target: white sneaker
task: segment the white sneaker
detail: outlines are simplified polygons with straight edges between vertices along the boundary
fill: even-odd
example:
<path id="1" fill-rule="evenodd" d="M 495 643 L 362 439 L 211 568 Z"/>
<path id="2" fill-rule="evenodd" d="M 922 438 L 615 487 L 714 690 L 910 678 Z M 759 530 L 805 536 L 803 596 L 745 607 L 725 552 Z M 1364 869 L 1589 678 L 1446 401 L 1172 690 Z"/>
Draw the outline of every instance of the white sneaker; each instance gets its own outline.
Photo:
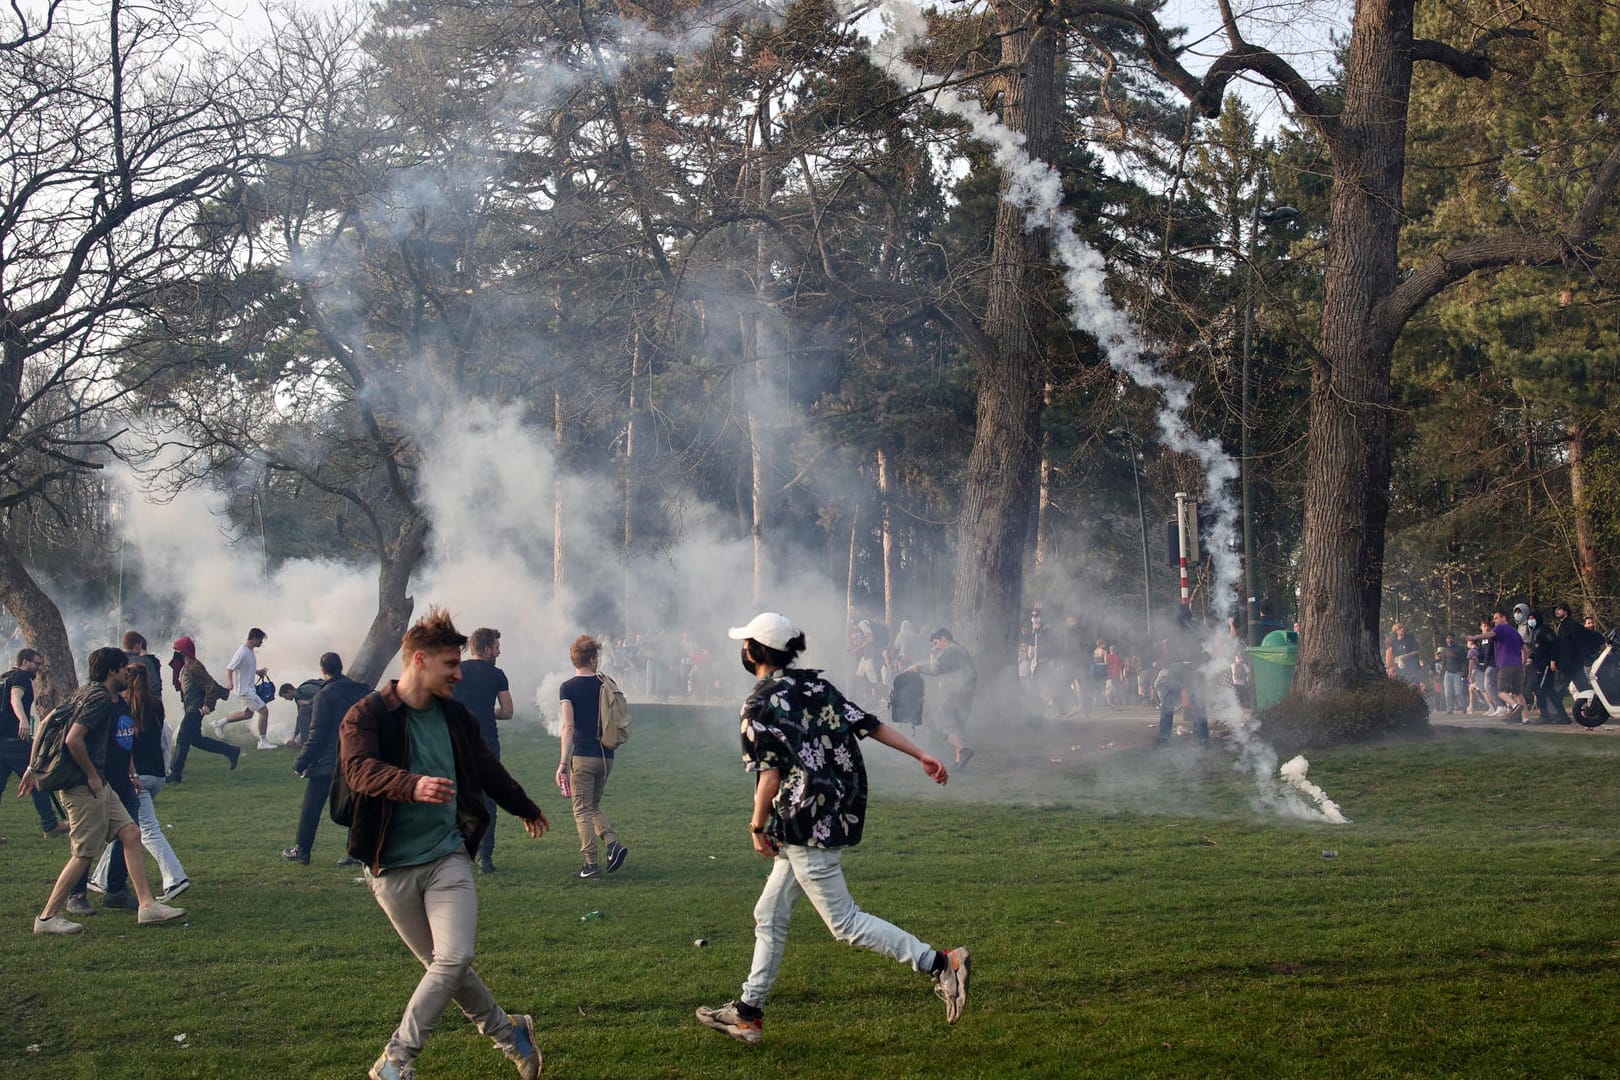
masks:
<path id="1" fill-rule="evenodd" d="M 85 931 L 83 924 L 73 922 L 58 914 L 47 919 L 36 917 L 33 924 L 33 933 L 62 935 L 79 933 Z"/>
<path id="2" fill-rule="evenodd" d="M 223 739 L 225 732 L 226 721 L 223 717 L 219 717 L 210 722 L 216 738 Z"/>
<path id="3" fill-rule="evenodd" d="M 187 879 L 181 879 L 156 898 L 166 904 L 185 892 L 191 887 L 191 882 Z"/>
<path id="4" fill-rule="evenodd" d="M 260 750 L 274 750 L 279 749 L 279 745 L 265 738 L 259 738 L 255 747 Z"/>
<path id="5" fill-rule="evenodd" d="M 186 913 L 185 909 L 170 906 L 159 901 L 154 900 L 151 904 L 140 907 L 137 916 L 138 925 L 154 925 L 169 922 L 183 917 Z"/>

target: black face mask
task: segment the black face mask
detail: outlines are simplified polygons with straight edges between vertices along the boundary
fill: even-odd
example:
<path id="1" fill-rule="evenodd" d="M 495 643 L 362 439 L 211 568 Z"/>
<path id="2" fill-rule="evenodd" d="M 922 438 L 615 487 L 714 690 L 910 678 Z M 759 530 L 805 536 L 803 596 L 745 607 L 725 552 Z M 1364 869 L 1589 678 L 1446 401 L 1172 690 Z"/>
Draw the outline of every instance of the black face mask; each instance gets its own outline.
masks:
<path id="1" fill-rule="evenodd" d="M 751 675 L 756 675 L 756 665 L 749 655 L 746 644 L 741 647 L 740 652 L 741 664 L 745 671 Z"/>

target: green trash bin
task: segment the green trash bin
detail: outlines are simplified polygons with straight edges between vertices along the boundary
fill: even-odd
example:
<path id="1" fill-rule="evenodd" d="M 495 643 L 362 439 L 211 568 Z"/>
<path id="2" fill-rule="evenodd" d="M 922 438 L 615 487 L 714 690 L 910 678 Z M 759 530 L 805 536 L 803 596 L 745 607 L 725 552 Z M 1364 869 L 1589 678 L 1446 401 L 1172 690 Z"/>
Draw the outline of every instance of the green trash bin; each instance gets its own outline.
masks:
<path id="1" fill-rule="evenodd" d="M 1255 706 L 1257 711 L 1265 710 L 1281 702 L 1290 688 L 1297 660 L 1298 636 L 1294 631 L 1277 630 L 1267 634 L 1261 645 L 1247 648 L 1253 675 Z"/>

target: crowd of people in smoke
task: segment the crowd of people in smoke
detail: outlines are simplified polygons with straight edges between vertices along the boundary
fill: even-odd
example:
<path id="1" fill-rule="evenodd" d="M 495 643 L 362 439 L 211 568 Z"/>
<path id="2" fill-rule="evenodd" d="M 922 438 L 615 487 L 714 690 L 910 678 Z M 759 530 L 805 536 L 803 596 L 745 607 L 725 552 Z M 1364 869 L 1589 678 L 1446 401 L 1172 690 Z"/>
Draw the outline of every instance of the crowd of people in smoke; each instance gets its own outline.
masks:
<path id="1" fill-rule="evenodd" d="M 319 656 L 319 676 L 273 688 L 257 654 L 270 635 L 254 626 L 231 656 L 223 685 L 207 670 L 199 643 L 187 635 L 174 640 L 168 682 L 181 696 L 182 716 L 170 748 L 162 666 L 139 631 L 125 632 L 122 648 L 100 647 L 89 653 L 85 684 L 45 717 L 33 716 L 34 683 L 44 657 L 23 647 L 0 692 L 16 723 L 0 724 L 0 763 L 19 774 L 19 796 L 33 795 L 45 839 L 68 836 L 69 855 L 32 927 L 40 935 L 78 935 L 86 925 L 71 918 L 97 914 L 88 892 L 103 892 L 102 908 L 134 908 L 139 926 L 175 922 L 187 912 L 169 902 L 193 887 L 152 808 L 165 785 L 183 783 L 188 750 L 212 751 L 236 771 L 242 748 L 219 739 L 233 722 L 261 721 L 250 735 L 259 750 L 297 749 L 291 770 L 306 782 L 294 844 L 280 853 L 287 862 L 309 865 L 322 812 L 348 828 L 342 865 L 363 867 L 371 895 L 425 971 L 370 1075 L 371 1080 L 407 1080 L 440 1015 L 453 1000 L 527 1080 L 539 1075 L 542 1061 L 531 1016 L 503 1011 L 471 965 L 478 915 L 473 869 L 495 873 L 492 821 L 498 808 L 517 816 L 532 839 L 549 830 L 545 814 L 501 763 L 501 722 L 515 715 L 509 681 L 499 665 L 501 633 L 486 627 L 462 636 L 444 610 L 432 607 L 402 638 L 399 675 L 374 689 L 347 677 L 337 652 Z M 755 909 L 756 950 L 741 996 L 721 1006 L 697 1008 L 696 1020 L 741 1042 L 761 1041 L 765 1000 L 780 968 L 793 907 L 805 895 L 837 939 L 887 955 L 928 978 L 954 1024 L 966 1005 L 971 956 L 966 948 L 939 949 L 857 907 L 843 879 L 842 852 L 859 842 L 868 786 L 858 743 L 869 738 L 917 760 L 929 778 L 944 785 L 948 768 L 892 726 L 846 697 L 818 670 L 798 668 L 806 637 L 786 616 L 766 611 L 729 633 L 754 684 L 740 712 L 743 764 L 758 776 L 748 830 L 754 851 L 777 862 Z M 600 808 L 617 749 L 630 735 L 627 699 L 601 667 L 602 645 L 586 633 L 567 650 L 573 674 L 559 686 L 560 758 L 554 781 L 571 803 L 580 841 L 580 879 L 612 874 L 624 867 L 630 850 Z M 908 672 L 941 680 L 941 724 L 962 766 L 973 754 L 962 739 L 977 680 L 971 658 L 943 627 Z M 285 743 L 271 742 L 262 717 L 276 696 L 292 704 L 298 717 Z M 142 846 L 160 865 L 162 892 L 149 885 Z"/>
<path id="2" fill-rule="evenodd" d="M 1444 631 L 1430 653 L 1426 652 L 1417 635 L 1397 618 L 1385 638 L 1383 656 L 1387 675 L 1422 688 L 1433 709 L 1450 715 L 1481 716 L 1522 723 L 1571 724 L 1572 720 L 1566 701 L 1573 691 L 1588 687 L 1587 669 L 1604 644 L 1597 616 L 1576 614 L 1568 602 L 1555 603 L 1549 620 L 1540 609 L 1522 603 L 1502 605 L 1478 622 L 1475 632 Z"/>

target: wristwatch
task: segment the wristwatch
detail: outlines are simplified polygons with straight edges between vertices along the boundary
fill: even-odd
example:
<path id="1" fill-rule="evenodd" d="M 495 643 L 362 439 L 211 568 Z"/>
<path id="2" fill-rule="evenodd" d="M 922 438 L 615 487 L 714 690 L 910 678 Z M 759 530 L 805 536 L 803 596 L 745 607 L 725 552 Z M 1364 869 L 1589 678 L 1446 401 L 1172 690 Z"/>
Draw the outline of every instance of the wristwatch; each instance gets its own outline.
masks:
<path id="1" fill-rule="evenodd" d="M 766 827 L 764 826 L 756 826 L 751 824 L 750 827 L 751 832 L 755 834 L 764 834 Z"/>

